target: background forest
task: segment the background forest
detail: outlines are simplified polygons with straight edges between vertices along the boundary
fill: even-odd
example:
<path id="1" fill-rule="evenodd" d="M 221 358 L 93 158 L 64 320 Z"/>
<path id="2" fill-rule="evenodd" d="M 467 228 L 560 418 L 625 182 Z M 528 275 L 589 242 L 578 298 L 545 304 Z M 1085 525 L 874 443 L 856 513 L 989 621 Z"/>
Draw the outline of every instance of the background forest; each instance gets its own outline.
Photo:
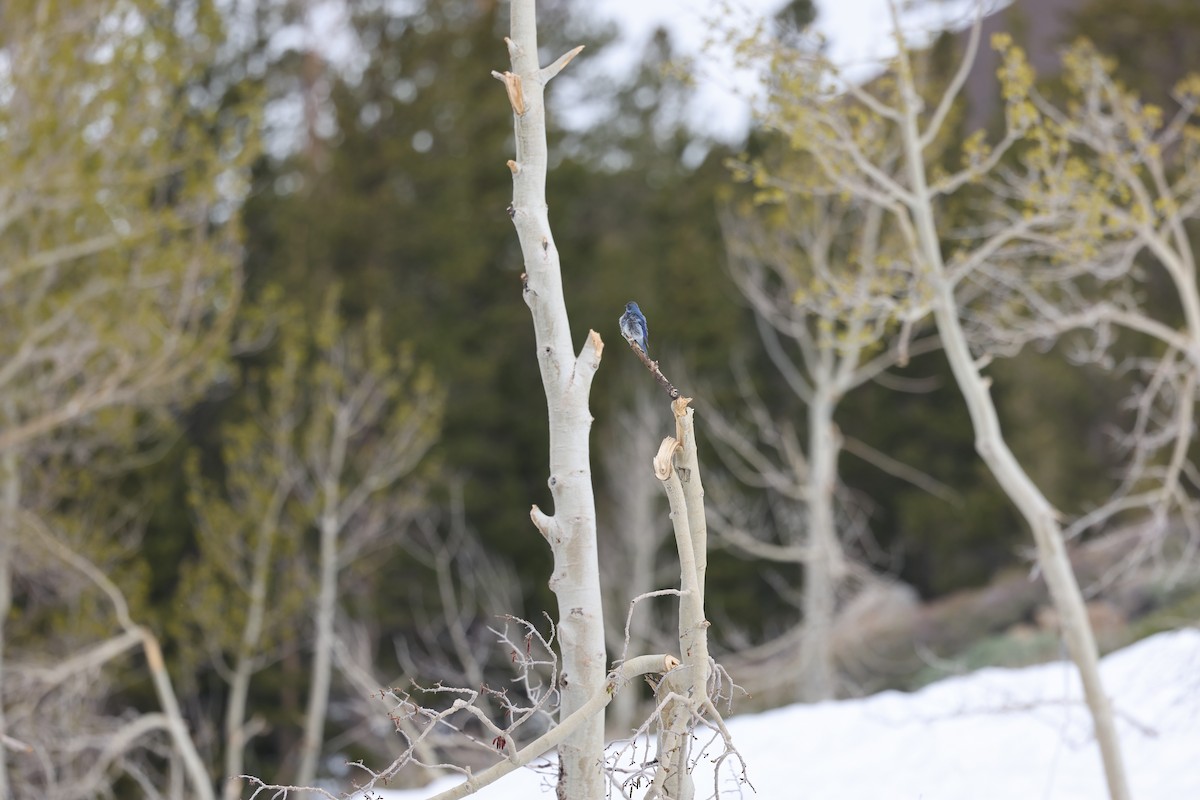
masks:
<path id="1" fill-rule="evenodd" d="M 340 59 L 306 33 L 304 0 L 38 4 L 29 0 L 0 7 L 0 143 L 0 468 L 3 733 L 48 755 L 42 763 L 10 750 L 3 797 L 91 797 L 106 782 L 115 796 L 138 796 L 197 767 L 213 777 L 250 773 L 304 785 L 351 759 L 387 756 L 392 726 L 373 692 L 406 681 L 504 685 L 511 655 L 494 634 L 506 614 L 536 621 L 551 607 L 549 550 L 529 522 L 529 505 L 548 506 L 546 405 L 521 286 L 522 256 L 510 222 L 512 111 L 489 71 L 503 67 L 508 6 L 489 0 L 348 3 L 353 50 Z M 617 35 L 578 0 L 539 2 L 539 26 L 547 54 L 585 43 L 587 51 L 550 89 L 550 211 L 576 337 L 593 328 L 611 345 L 591 390 L 593 465 L 610 651 L 620 650 L 628 598 L 672 582 L 667 505 L 645 469 L 671 417 L 617 336 L 617 316 L 635 298 L 650 319 L 650 350 L 713 427 L 703 451 L 711 500 L 707 600 L 714 654 L 753 695 L 743 708 L 923 684 L 952 669 L 1057 658 L 1059 647 L 1020 518 L 976 455 L 973 429 L 944 357 L 932 347 L 842 397 L 833 417 L 842 436 L 836 511 L 850 573 L 835 610 L 836 679 L 816 688 L 795 679 L 806 575 L 797 540 L 801 510 L 785 479 L 789 441 L 805 444 L 805 405 L 779 367 L 738 263 L 736 212 L 759 201 L 747 165 L 772 163 L 782 135 L 762 126 L 734 146 L 687 127 L 685 109 L 703 68 L 679 59 L 665 30 L 647 40 L 634 71 L 618 79 L 592 66 Z M 1013 448 L 1057 508 L 1074 518 L 1111 492 L 1122 453 L 1111 442 L 1132 376 L 1097 368 L 1063 369 L 1064 351 L 1031 346 L 991 367 L 994 397 Z M 1111 57 L 1123 84 L 1171 110 L 1168 88 L 1200 66 L 1200 8 L 1187 0 L 1017 2 L 984 25 L 1025 45 L 1047 96 L 1057 96 L 1060 48 L 1082 35 Z M 1103 650 L 1200 616 L 1200 574 L 1168 550 L 1133 580 L 1103 581 L 1138 545 L 1132 513 L 1076 537 L 1076 563 Z M 192 765 L 146 754 L 144 764 L 97 757 L 105 737 L 143 735 L 129 724 L 163 689 L 144 680 L 143 658 L 172 688 L 197 744 Z M 950 119 L 956 140 L 1004 122 L 989 49 Z M 949 81 L 964 35 L 942 34 L 924 57 L 933 80 Z M 816 13 L 808 0 L 793 0 L 768 22 L 779 37 L 797 36 Z M 639 646 L 671 639 L 674 622 L 665 604 L 628 633 Z M 613 731 L 637 724 L 633 691 L 609 711 Z M 1148 299 L 1178 318 L 1168 289 Z M 218 792 L 239 797 L 239 785 L 213 780 Z"/>

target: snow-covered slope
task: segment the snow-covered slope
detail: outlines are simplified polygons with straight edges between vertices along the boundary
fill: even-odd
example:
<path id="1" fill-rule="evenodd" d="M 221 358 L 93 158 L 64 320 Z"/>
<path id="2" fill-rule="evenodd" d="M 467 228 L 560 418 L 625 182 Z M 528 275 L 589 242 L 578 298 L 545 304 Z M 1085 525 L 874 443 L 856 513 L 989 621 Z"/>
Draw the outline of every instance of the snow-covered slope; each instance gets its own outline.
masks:
<path id="1" fill-rule="evenodd" d="M 728 725 L 749 767 L 748 777 L 757 793 L 746 788 L 741 796 L 785 800 L 1100 800 L 1106 796 L 1099 758 L 1073 668 L 1062 662 L 1016 670 L 991 669 L 940 682 L 910 695 L 891 691 L 862 699 L 791 707 L 731 719 Z M 1187 629 L 1154 636 L 1105 658 L 1102 665 L 1106 686 L 1114 699 L 1133 795 L 1138 800 L 1200 800 L 1200 630 Z M 553 797 L 543 776 L 521 771 L 476 794 L 482 800 L 533 800 Z M 387 800 L 418 800 L 456 784 L 461 778 L 449 777 L 416 792 L 386 792 Z M 712 795 L 714 785 L 710 760 L 701 758 L 697 768 L 698 799 Z M 722 797 L 739 797 L 733 778 L 722 775 Z"/>

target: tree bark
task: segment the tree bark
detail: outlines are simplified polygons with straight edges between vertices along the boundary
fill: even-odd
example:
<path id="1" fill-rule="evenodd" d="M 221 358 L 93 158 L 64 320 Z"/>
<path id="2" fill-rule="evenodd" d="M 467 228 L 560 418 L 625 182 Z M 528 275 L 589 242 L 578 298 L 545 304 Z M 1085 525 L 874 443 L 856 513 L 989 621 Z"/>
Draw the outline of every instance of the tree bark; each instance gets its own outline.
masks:
<path id="1" fill-rule="evenodd" d="M 166 719 L 165 726 L 175 745 L 174 754 L 180 759 L 195 794 L 201 800 L 215 800 L 211 778 L 190 734 L 164 661 L 159 642 L 149 628 L 135 623 L 130 615 L 128 603 L 120 589 L 93 563 L 57 539 L 36 515 L 18 509 L 17 513 L 22 519 L 26 530 L 38 538 L 50 553 L 82 574 L 104 594 L 112 605 L 118 624 L 128 639 L 135 639 L 141 644 L 154 689 Z M 123 644 L 112 642 L 93 649 L 91 655 L 103 656 L 114 655 L 124 649 Z"/>
<path id="2" fill-rule="evenodd" d="M 315 611 L 316 625 L 313 657 L 303 739 L 301 745 L 301 759 L 296 781 L 300 786 L 311 786 L 314 781 L 323 740 L 331 677 L 334 636 L 333 626 L 337 600 L 337 582 L 338 574 L 337 553 L 340 522 L 337 517 L 338 486 L 337 481 L 340 474 L 343 438 L 335 434 L 336 462 L 337 468 L 332 471 L 332 477 L 327 476 L 324 492 L 325 507 L 320 522 L 320 579 L 317 606 Z"/>
<path id="3" fill-rule="evenodd" d="M 1060 619 L 1069 654 L 1078 669 L 1100 749 L 1110 796 L 1114 800 L 1129 800 L 1130 795 L 1110 700 L 1104 689 L 1099 670 L 1099 654 L 1081 590 L 1070 565 L 1056 511 L 1019 463 L 1005 441 L 988 387 L 989 381 L 981 375 L 970 355 L 950 289 L 943 278 L 934 311 L 937 324 L 949 362 L 969 411 L 975 431 L 975 449 L 1029 525 L 1036 543 L 1037 557 L 1053 603 Z"/>
<path id="4" fill-rule="evenodd" d="M 551 235 L 545 193 L 548 153 L 546 141 L 544 87 L 579 51 L 578 47 L 543 69 L 538 62 L 535 0 L 513 0 L 511 7 L 511 35 L 507 42 L 513 72 L 493 74 L 504 83 L 514 114 L 516 158 L 508 163 L 515 183 L 511 214 L 525 259 L 524 298 L 532 313 L 539 366 L 547 400 L 550 436 L 549 483 L 554 503 L 553 517 L 533 506 L 530 517 L 551 547 L 555 565 L 549 583 L 559 605 L 557 632 L 562 659 L 560 718 L 566 719 L 604 688 L 606 658 L 596 539 L 596 517 L 590 465 L 589 434 L 592 420 L 587 400 L 604 345 L 592 330 L 577 358 L 574 354 L 563 291 L 559 257 Z M 602 772 L 604 716 L 602 708 L 559 746 L 559 797 L 574 800 L 601 800 L 606 786 Z"/>
<path id="5" fill-rule="evenodd" d="M 272 496 L 272 500 L 258 528 L 258 540 L 255 546 L 250 592 L 250 603 L 240 642 L 225 713 L 225 747 L 223 800 L 237 800 L 241 795 L 244 752 L 247 742 L 246 709 L 250 682 L 258 661 L 256 650 L 260 646 L 267 606 L 267 591 L 271 573 L 273 546 L 278 530 L 278 521 L 287 493 L 282 483 Z"/>
<path id="6" fill-rule="evenodd" d="M 909 207 L 913 217 L 918 247 L 933 287 L 932 307 L 941 341 L 957 383 L 967 405 L 975 433 L 975 449 L 1028 524 L 1035 539 L 1039 563 L 1061 622 L 1068 651 L 1080 674 L 1085 700 L 1092 715 L 1111 800 L 1129 800 L 1130 794 L 1110 701 L 1100 678 L 1098 650 L 1081 591 L 1068 559 L 1056 511 L 1007 446 L 989 390 L 990 380 L 984 377 L 970 352 L 967 337 L 961 323 L 953 287 L 946 272 L 938 237 L 917 120 L 919 102 L 912 81 L 911 67 L 901 45 L 900 95 L 902 104 L 900 126 L 912 196 Z"/>
<path id="7" fill-rule="evenodd" d="M 13 550 L 16 536 L 20 483 L 16 449 L 10 449 L 3 452 L 0 477 L 2 481 L 2 494 L 0 498 L 0 798 L 6 799 L 12 796 L 7 766 L 8 749 L 3 740 L 7 733 L 7 725 L 3 692 L 4 682 L 6 623 L 11 606 L 12 595 L 11 576 Z"/>
<path id="8" fill-rule="evenodd" d="M 837 478 L 837 456 L 840 449 L 833 419 L 834 399 L 818 385 L 808 409 L 810 466 L 805 487 L 808 527 L 803 589 L 804 617 L 800 643 L 800 700 L 810 702 L 832 699 L 836 692 L 836 675 L 832 645 L 832 633 L 842 551 L 837 534 L 834 516 L 834 494 Z"/>
<path id="9" fill-rule="evenodd" d="M 710 667 L 702 581 L 707 529 L 703 510 L 703 490 L 699 473 L 692 411 L 686 398 L 679 398 L 671 405 L 676 418 L 677 435 L 665 438 L 654 461 L 655 475 L 661 482 L 669 502 L 680 564 L 679 635 L 681 666 L 666 675 L 657 690 L 662 708 L 659 726 L 657 756 L 659 767 L 651 786 L 662 797 L 671 800 L 692 800 L 696 791 L 689 766 L 690 744 L 698 713 L 707 704 Z"/>
<path id="10" fill-rule="evenodd" d="M 317 774 L 317 764 L 323 740 L 332 668 L 332 650 L 334 646 L 334 620 L 337 602 L 338 564 L 338 540 L 343 521 L 340 517 L 341 479 L 346 457 L 350 423 L 345 411 L 331 401 L 332 427 L 330 436 L 328 460 L 321 474 L 322 511 L 320 521 L 319 591 L 315 614 L 315 638 L 300 764 L 297 776 L 298 785 L 311 786 Z"/>
<path id="11" fill-rule="evenodd" d="M 156 692 L 168 721 L 166 726 L 175 744 L 176 750 L 183 763 L 197 797 L 201 800 L 215 800 L 215 795 L 207 769 L 196 748 L 180 708 L 158 641 L 148 628 L 137 628 L 142 637 L 143 648 Z"/>

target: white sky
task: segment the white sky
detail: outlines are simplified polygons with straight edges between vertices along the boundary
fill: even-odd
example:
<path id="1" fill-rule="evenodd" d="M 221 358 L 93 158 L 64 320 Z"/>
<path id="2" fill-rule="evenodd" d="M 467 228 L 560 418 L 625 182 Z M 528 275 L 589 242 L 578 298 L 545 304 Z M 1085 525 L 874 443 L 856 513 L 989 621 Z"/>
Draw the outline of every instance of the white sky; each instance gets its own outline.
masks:
<path id="1" fill-rule="evenodd" d="M 787 0 L 598 0 L 592 7 L 596 15 L 616 21 L 625 33 L 624 58 L 633 60 L 656 27 L 667 26 L 681 55 L 694 56 L 702 69 L 697 76 L 699 96 L 690 121 L 724 139 L 739 139 L 746 130 L 750 114 L 748 97 L 753 94 L 756 82 L 752 75 L 735 73 L 717 48 L 704 49 L 710 34 L 710 21 L 731 13 L 744 20 L 774 14 Z M 815 28 L 825 37 L 830 58 L 852 76 L 868 77 L 881 60 L 893 53 L 888 0 L 815 0 L 818 13 Z M 924 41 L 944 27 L 963 27 L 972 19 L 977 0 L 927 0 L 918 3 L 899 1 L 906 38 L 913 43 Z M 1010 0 L 983 0 L 989 8 L 1006 5 Z"/>
<path id="2" fill-rule="evenodd" d="M 601 19 L 617 23 L 623 37 L 590 64 L 593 68 L 623 74 L 632 69 L 654 29 L 665 25 L 679 57 L 692 58 L 696 68 L 696 99 L 686 118 L 694 129 L 729 142 L 739 141 L 748 129 L 751 115 L 750 104 L 759 82 L 753 74 L 733 69 L 727 51 L 706 44 L 713 36 L 713 21 L 731 19 L 747 24 L 776 12 L 787 0 L 595 0 L 589 10 Z M 816 30 L 825 38 L 828 54 L 850 78 L 869 78 L 882 60 L 893 53 L 888 0 L 815 0 L 817 11 Z M 280 31 L 271 43 L 276 52 L 315 43 L 328 59 L 351 72 L 361 69 L 363 58 L 346 22 L 346 0 L 313 0 L 306 23 Z M 918 45 L 946 27 L 960 28 L 968 24 L 980 2 L 989 8 L 1003 7 L 1012 0 L 896 0 L 901 9 L 902 26 L 908 41 Z M 303 111 L 298 97 L 279 99 L 268 111 L 271 127 L 268 148 L 280 155 L 292 149 Z M 591 114 L 586 97 L 566 92 L 567 126 L 586 127 Z M 575 92 L 587 92 L 586 87 L 577 87 Z"/>

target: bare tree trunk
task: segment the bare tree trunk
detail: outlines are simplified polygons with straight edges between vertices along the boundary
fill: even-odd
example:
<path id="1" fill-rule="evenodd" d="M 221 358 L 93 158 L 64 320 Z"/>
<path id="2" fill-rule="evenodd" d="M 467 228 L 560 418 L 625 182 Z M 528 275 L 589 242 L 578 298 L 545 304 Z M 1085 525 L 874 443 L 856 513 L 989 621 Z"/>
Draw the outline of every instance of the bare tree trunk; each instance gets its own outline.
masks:
<path id="1" fill-rule="evenodd" d="M 677 421 L 677 438 L 666 437 L 654 461 L 654 469 L 668 497 L 680 563 L 681 579 L 679 606 L 679 641 L 682 665 L 665 676 L 658 690 L 663 707 L 659 728 L 657 757 L 660 766 L 652 784 L 660 796 L 672 800 L 692 800 L 696 792 L 689 763 L 690 744 L 698 712 L 707 705 L 710 667 L 707 637 L 708 622 L 705 618 L 702 572 L 706 563 L 707 534 L 693 423 L 693 410 L 687 407 L 688 398 L 680 398 L 671 405 Z"/>
<path id="2" fill-rule="evenodd" d="M 525 259 L 524 298 L 532 313 L 540 370 L 547 399 L 550 436 L 550 487 L 554 502 L 553 517 L 533 506 L 530 518 L 551 546 L 555 564 L 549 584 L 559 604 L 558 631 L 563 666 L 560 718 L 566 719 L 605 686 L 606 658 L 596 539 L 596 517 L 589 456 L 590 413 L 587 396 L 604 347 L 599 335 L 591 331 L 578 357 L 574 356 L 558 254 L 551 235 L 545 193 L 548 158 L 545 123 L 544 87 L 582 48 L 572 50 L 544 69 L 538 63 L 535 0 L 513 0 L 511 7 L 511 37 L 506 40 L 514 72 L 494 73 L 504 84 L 514 111 L 516 158 L 508 163 L 515 183 L 511 213 Z M 606 786 L 602 772 L 604 717 L 602 709 L 559 746 L 559 797 L 573 800 L 601 800 Z"/>
<path id="3" fill-rule="evenodd" d="M 181 711 L 169 674 L 166 668 L 158 641 L 148 628 L 139 628 L 142 638 L 143 649 L 158 698 L 168 719 L 167 727 L 175 744 L 175 748 L 183 762 L 197 797 L 201 800 L 215 800 L 216 796 L 206 767 L 197 750 Z"/>
<path id="4" fill-rule="evenodd" d="M 12 597 L 11 574 L 13 553 L 16 535 L 20 487 L 16 449 L 5 450 L 2 459 L 2 494 L 0 498 L 0 798 L 6 800 L 12 796 L 7 766 L 7 755 L 9 748 L 6 743 L 7 729 L 3 691 L 5 684 L 4 676 L 6 623 L 11 606 Z"/>
<path id="5" fill-rule="evenodd" d="M 1080 673 L 1086 702 L 1093 718 L 1111 800 L 1128 800 L 1130 795 L 1111 705 L 1100 678 L 1098 650 L 1080 588 L 1068 559 L 1056 510 L 1028 475 L 1007 445 L 989 389 L 990 380 L 984 377 L 972 355 L 960 320 L 953 287 L 947 275 L 936 227 L 917 120 L 919 102 L 913 85 L 910 65 L 901 47 L 901 113 L 900 126 L 912 196 L 910 203 L 918 246 L 933 285 L 932 307 L 942 344 L 973 423 L 976 450 L 1029 525 L 1036 543 L 1039 562 L 1053 602 L 1060 618 L 1068 650 Z"/>
<path id="6" fill-rule="evenodd" d="M 807 181 L 793 174 L 774 187 L 785 200 L 767 205 L 732 206 L 722 222 L 733 280 L 753 309 L 765 352 L 792 393 L 805 404 L 807 436 L 802 442 L 790 422 L 776 423 L 748 380 L 739 380 L 748 414 L 758 432 L 756 438 L 742 435 L 714 414 L 712 427 L 739 473 L 751 475 L 789 507 L 796 506 L 801 520 L 792 536 L 784 524 L 782 547 L 760 541 L 742 531 L 724 530 L 725 537 L 755 557 L 801 566 L 803 571 L 802 618 L 796 630 L 784 633 L 770 651 L 778 655 L 773 682 L 807 702 L 833 698 L 839 685 L 832 639 L 838 595 L 850 570 L 835 511 L 841 437 L 833 418 L 844 395 L 909 357 L 932 348 L 931 337 L 900 341 L 883 350 L 895 320 L 924 318 L 925 311 L 912 317 L 899 299 L 910 293 L 898 287 L 912 279 L 878 256 L 885 239 L 886 209 L 848 193 L 812 193 L 803 188 Z M 769 165 L 788 157 L 786 152 L 770 154 L 749 168 L 770 185 L 776 183 Z M 818 170 L 807 164 L 800 171 L 816 178 Z M 891 287 L 886 297 L 880 287 Z"/>
<path id="7" fill-rule="evenodd" d="M 340 524 L 336 516 L 337 500 L 337 479 L 340 474 L 340 459 L 336 459 L 338 467 L 326 481 L 325 492 L 325 507 L 320 522 L 319 593 L 315 613 L 316 628 L 303 740 L 301 744 L 301 759 L 296 781 L 299 786 L 311 786 L 315 780 L 323 739 L 330 687 L 334 638 L 333 626 L 337 600 L 337 542 Z M 343 436 L 336 436 L 335 447 L 344 442 Z"/>
<path id="8" fill-rule="evenodd" d="M 244 753 L 247 742 L 246 708 L 250 681 L 257 665 L 256 650 L 259 646 L 263 631 L 273 546 L 277 531 L 278 517 L 286 496 L 286 491 L 281 485 L 272 496 L 271 507 L 267 510 L 259 527 L 253 565 L 250 592 L 250 604 L 240 643 L 225 713 L 225 747 L 223 800 L 235 800 L 240 796 L 243 782 L 239 777 L 243 773 Z"/>
<path id="9" fill-rule="evenodd" d="M 141 644 L 153 687 L 162 709 L 164 725 L 174 744 L 174 753 L 178 755 L 196 796 L 201 800 L 215 800 L 216 796 L 206 766 L 197 749 L 181 710 L 158 640 L 149 628 L 135 623 L 130 615 L 128 602 L 119 588 L 92 562 L 56 538 L 42 520 L 30 512 L 18 512 L 27 531 L 37 537 L 50 553 L 82 574 L 106 595 L 112 605 L 118 624 L 125 636 L 94 649 L 87 655 L 101 659 L 84 664 L 83 668 L 92 668 L 125 649 L 126 645 L 135 641 Z"/>
<path id="10" fill-rule="evenodd" d="M 808 530 L 803 589 L 804 615 L 800 644 L 800 700 L 809 702 L 832 699 L 836 692 L 836 670 L 833 657 L 832 636 L 837 587 L 840 579 L 842 550 L 838 539 L 834 516 L 834 495 L 837 479 L 837 460 L 840 446 L 833 419 L 835 400 L 818 385 L 808 409 L 810 466 L 805 487 Z"/>
<path id="11" fill-rule="evenodd" d="M 1110 795 L 1113 800 L 1127 800 L 1130 796 L 1110 700 L 1104 689 L 1099 670 L 1099 654 L 1081 590 L 1070 565 L 1056 511 L 1014 456 L 1004 438 L 989 390 L 989 381 L 981 375 L 970 355 L 950 289 L 942 278 L 934 311 L 938 329 L 954 375 L 968 407 L 976 435 L 976 450 L 1029 525 L 1036 543 L 1038 561 L 1062 626 L 1069 654 L 1078 669 L 1100 748 Z"/>
<path id="12" fill-rule="evenodd" d="M 546 171 L 547 167 L 545 87 L 582 48 L 572 50 L 544 69 L 538 63 L 538 28 L 533 0 L 513 0 L 511 8 L 511 37 L 507 39 L 513 72 L 493 73 L 505 86 L 514 115 L 517 160 L 508 162 L 512 175 L 512 217 L 525 259 L 524 298 L 532 314 L 550 427 L 550 490 L 554 500 L 554 516 L 548 516 L 535 505 L 529 515 L 555 555 L 550 587 L 558 601 L 558 638 L 563 657 L 563 700 L 559 715 L 567 718 L 605 685 L 604 611 L 601 607 L 599 559 L 596 555 L 596 518 L 588 444 L 593 415 L 588 409 L 588 396 L 604 344 L 593 330 L 575 358 L 558 257 L 546 207 Z M 605 783 L 599 767 L 604 759 L 604 714 L 601 710 L 559 747 L 559 797 L 574 800 L 598 800 L 604 796 Z"/>

